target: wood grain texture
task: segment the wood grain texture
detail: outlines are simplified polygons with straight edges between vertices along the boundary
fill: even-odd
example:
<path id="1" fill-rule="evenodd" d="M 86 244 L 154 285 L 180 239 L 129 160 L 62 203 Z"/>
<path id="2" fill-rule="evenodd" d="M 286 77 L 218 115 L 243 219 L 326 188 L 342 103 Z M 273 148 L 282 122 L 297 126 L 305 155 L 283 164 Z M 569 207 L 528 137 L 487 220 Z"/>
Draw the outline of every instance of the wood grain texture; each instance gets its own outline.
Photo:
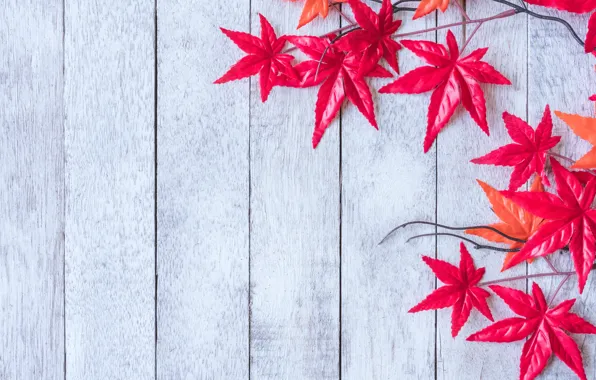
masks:
<path id="1" fill-rule="evenodd" d="M 401 230 L 381 246 L 377 245 L 387 232 L 399 224 L 415 219 L 435 221 L 435 152 L 423 154 L 423 139 L 426 126 L 426 112 L 429 95 L 380 95 L 373 89 L 379 131 L 375 130 L 352 104 L 345 107 L 342 122 L 342 380 L 431 379 L 434 375 L 435 320 L 433 311 L 412 316 L 406 312 L 434 288 L 434 278 L 421 261 L 421 254 L 434 256 L 435 247 L 433 238 L 406 243 L 408 237 L 426 229 L 414 226 Z M 411 21 L 411 13 L 400 13 L 395 16 L 405 21 L 399 33 L 421 30 L 435 25 L 435 17 L 429 17 L 416 21 Z M 410 52 L 403 48 L 399 53 L 400 70 L 403 74 L 423 63 Z M 396 79 L 371 80 L 372 88 L 376 89 Z M 434 40 L 434 33 L 414 37 Z"/>
<path id="2" fill-rule="evenodd" d="M 314 127 L 314 107 L 318 88 L 300 89 L 276 88 L 266 104 L 260 102 L 257 79 L 251 82 L 251 278 L 251 380 L 272 379 L 317 379 L 339 379 L 339 122 L 334 122 L 327 131 L 317 149 L 312 150 L 311 139 Z M 265 0 L 252 0 L 251 21 L 253 34 L 260 33 L 258 12 L 269 18 L 278 34 L 318 34 L 338 27 L 338 14 L 331 10 L 327 20 L 319 20 L 295 32 L 302 4 Z"/>
<path id="3" fill-rule="evenodd" d="M 62 5 L 61 1 L 3 1 L 0 13 L 0 127 L 0 195 L 0 321 L 0 379 L 37 379 L 64 380 L 63 266 L 64 262 L 63 219 L 64 192 L 63 188 L 64 172 L 63 105 L 62 101 L 63 83 Z"/>
<path id="4" fill-rule="evenodd" d="M 158 314 L 157 379 L 218 379 L 225 380 L 248 379 L 249 359 L 248 301 L 249 141 L 249 83 L 245 80 L 216 86 L 211 84 L 244 54 L 218 30 L 219 26 L 235 30 L 249 31 L 249 0 L 237 1 L 233 5 L 205 0 L 164 0 L 158 2 L 158 236 Z"/>
<path id="5" fill-rule="evenodd" d="M 438 202 L 437 215 L 439 223 L 456 226 L 487 224 L 498 222 L 484 193 L 475 180 L 479 179 L 499 189 L 507 188 L 511 169 L 471 164 L 470 160 L 483 155 L 499 146 L 511 142 L 502 120 L 502 112 L 507 111 L 525 119 L 526 109 L 527 67 L 527 27 L 525 14 L 484 24 L 471 41 L 463 54 L 469 54 L 477 48 L 490 47 L 483 60 L 492 65 L 512 82 L 512 86 L 502 86 L 482 84 L 487 106 L 487 118 L 490 130 L 490 137 L 485 135 L 461 105 L 447 127 L 439 136 L 437 144 L 438 154 Z M 492 323 L 476 310 L 472 311 L 469 320 L 455 339 L 451 335 L 451 309 L 437 311 L 437 379 L 492 379 L 501 378 L 514 379 L 519 377 L 518 360 L 521 350 L 521 343 L 507 344 L 475 343 L 464 340 L 470 335 Z M 474 250 L 472 244 L 466 244 L 478 267 L 486 267 L 485 280 L 525 274 L 524 266 L 500 274 L 504 253 Z M 448 237 L 440 237 L 438 241 L 438 258 L 460 265 L 459 240 Z M 467 1 L 467 10 L 471 18 L 475 19 L 497 14 L 509 8 L 500 5 L 483 2 Z M 488 301 L 495 320 L 511 316 L 511 312 L 494 294 Z M 462 17 L 454 6 L 447 13 L 439 18 L 439 24 L 462 21 Z M 473 30 L 473 25 L 466 28 L 453 28 L 453 32 L 459 39 L 460 45 Z M 525 289 L 525 281 L 505 285 Z M 445 43 L 446 31 L 439 33 L 438 42 Z M 471 237 L 478 242 L 483 240 L 477 237 Z"/>
<path id="6" fill-rule="evenodd" d="M 594 118 L 594 105 L 587 99 L 596 90 L 596 77 L 593 57 L 585 54 L 579 44 L 572 40 L 568 31 L 561 25 L 530 18 L 529 23 L 530 46 L 529 51 L 529 120 L 532 125 L 537 125 L 541 119 L 545 107 L 548 103 L 553 111 L 558 110 L 568 113 L 576 113 Z M 595 324 L 596 300 L 593 296 L 596 289 L 596 282 L 593 272 L 585 286 L 584 294 L 580 297 L 576 277 L 567 282 L 554 301 L 554 305 L 566 299 L 579 298 L 572 310 Z M 576 159 L 584 155 L 591 148 L 590 144 L 579 138 L 560 120 L 553 114 L 554 134 L 562 136 L 562 140 L 555 150 L 564 155 Z M 581 349 L 587 377 L 596 380 L 596 337 L 588 335 L 577 335 L 574 339 Z M 541 9 L 537 7 L 531 8 L 542 14 L 550 14 L 568 20 L 580 36 L 585 36 L 588 17 Z M 573 372 L 557 358 L 553 358 L 543 373 L 543 379 L 573 378 Z M 569 253 L 556 253 L 550 256 L 557 270 L 575 270 Z M 548 300 L 559 285 L 559 279 L 541 279 L 538 283 L 545 293 Z M 550 272 L 544 260 L 540 260 L 529 266 L 529 273 L 539 273 Z"/>
<path id="7" fill-rule="evenodd" d="M 152 2 L 107 0 L 100 2 L 67 1 L 65 5 L 65 93 L 66 207 L 65 225 L 66 243 L 66 371 L 68 380 L 117 379 L 154 379 L 154 136 L 154 10 Z"/>

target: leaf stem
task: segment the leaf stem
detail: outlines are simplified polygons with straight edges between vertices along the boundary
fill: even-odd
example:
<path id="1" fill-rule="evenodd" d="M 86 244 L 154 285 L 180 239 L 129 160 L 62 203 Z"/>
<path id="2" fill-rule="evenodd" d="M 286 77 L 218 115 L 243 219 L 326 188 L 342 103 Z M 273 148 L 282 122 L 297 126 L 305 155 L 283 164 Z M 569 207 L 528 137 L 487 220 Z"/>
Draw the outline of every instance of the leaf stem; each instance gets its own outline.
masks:
<path id="1" fill-rule="evenodd" d="M 479 283 L 478 286 L 484 286 L 497 284 L 506 282 L 536 278 L 550 277 L 561 276 L 566 276 L 570 277 L 576 274 L 574 272 L 553 272 L 549 273 L 543 273 L 518 276 L 483 282 Z"/>
<path id="2" fill-rule="evenodd" d="M 506 5 L 514 9 L 518 13 L 525 13 L 533 17 L 540 19 L 557 22 L 565 26 L 569 31 L 574 39 L 582 46 L 582 47 L 586 45 L 582 39 L 568 22 L 558 17 L 550 16 L 539 14 L 528 9 L 528 8 L 517 5 L 506 0 L 492 0 L 492 1 Z"/>
<path id="3" fill-rule="evenodd" d="M 551 296 L 549 301 L 548 304 L 550 306 L 559 292 L 562 288 L 565 283 L 570 279 L 571 275 L 572 274 L 569 274 L 563 278 L 556 289 L 552 296 Z"/>
<path id="4" fill-rule="evenodd" d="M 356 22 L 354 21 L 342 11 L 340 3 L 333 3 L 334 8 L 337 10 L 341 17 L 343 17 L 350 25 L 351 26 L 357 26 Z"/>
<path id="5" fill-rule="evenodd" d="M 549 256 L 544 256 L 544 258 L 548 265 L 551 270 L 555 273 L 559 273 L 559 272 L 554 266 L 548 257 Z"/>
<path id="6" fill-rule="evenodd" d="M 349 30 L 353 28 L 358 30 L 358 27 L 354 25 L 347 25 L 318 36 L 320 38 L 322 38 Z M 284 54 L 293 52 L 294 51 L 298 49 L 294 46 L 291 47 L 283 51 Z"/>
<path id="7" fill-rule="evenodd" d="M 462 16 L 466 21 L 470 21 L 471 19 L 460 2 L 459 0 L 454 0 L 453 2 L 458 9 Z"/>
<path id="8" fill-rule="evenodd" d="M 475 35 L 476 33 L 484 23 L 485 22 L 482 22 L 478 24 L 466 40 L 464 44 L 460 50 L 460 54 L 463 53 L 470 42 Z"/>
<path id="9" fill-rule="evenodd" d="M 549 151 L 547 154 L 555 158 L 557 158 L 565 161 L 569 163 L 574 164 L 576 161 L 566 156 L 553 152 Z M 588 169 L 586 169 L 587 172 L 595 176 L 596 176 L 596 172 L 592 170 Z"/>
<path id="10" fill-rule="evenodd" d="M 518 13 L 514 10 L 509 10 L 493 16 L 480 19 L 459 22 L 426 29 L 412 32 L 397 34 L 395 34 L 391 37 L 395 39 L 431 32 L 454 27 L 472 24 L 477 24 L 499 19 L 501 19 L 513 16 Z"/>

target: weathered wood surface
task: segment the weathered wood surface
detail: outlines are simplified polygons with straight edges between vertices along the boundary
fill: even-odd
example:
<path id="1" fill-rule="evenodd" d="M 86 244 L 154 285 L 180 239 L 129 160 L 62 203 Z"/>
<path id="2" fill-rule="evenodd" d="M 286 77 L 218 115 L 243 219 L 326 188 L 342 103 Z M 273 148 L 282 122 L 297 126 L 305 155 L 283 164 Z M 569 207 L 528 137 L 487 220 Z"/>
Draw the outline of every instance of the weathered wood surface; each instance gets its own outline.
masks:
<path id="1" fill-rule="evenodd" d="M 161 380 L 178 379 L 214 379 L 231 380 L 248 378 L 249 332 L 248 326 L 249 230 L 249 80 L 216 86 L 211 83 L 226 71 L 243 53 L 218 30 L 219 26 L 249 32 L 249 0 L 235 1 L 234 5 L 206 0 L 158 1 L 158 124 L 157 145 L 158 273 L 157 378 Z M 222 54 L 222 49 L 229 50 L 232 54 Z"/>
<path id="2" fill-rule="evenodd" d="M 419 258 L 424 254 L 459 263 L 458 241 L 445 237 L 405 241 L 412 235 L 434 231 L 434 227 L 407 227 L 379 247 L 378 242 L 395 225 L 415 219 L 458 225 L 492 222 L 489 204 L 475 178 L 499 188 L 506 187 L 510 170 L 473 165 L 469 161 L 509 141 L 500 115 L 506 110 L 537 125 L 546 104 L 557 110 L 592 115 L 594 110 L 587 97 L 596 91 L 594 65 L 561 25 L 520 16 L 484 24 L 465 51 L 490 46 L 486 59 L 513 82 L 513 86 L 484 85 L 491 136 L 485 136 L 461 107 L 428 155 L 421 152 L 430 95 L 374 95 L 380 132 L 373 129 L 351 103 L 346 105 L 315 151 L 311 146 L 317 88 L 300 90 L 276 87 L 267 103 L 261 104 L 257 78 L 218 86 L 212 85 L 243 53 L 218 31 L 218 26 L 260 34 L 259 12 L 268 17 L 278 34 L 319 34 L 341 25 L 337 11 L 296 32 L 296 23 L 303 4 L 268 0 L 241 0 L 231 4 L 202 0 L 66 2 L 8 0 L 0 13 L 0 85 L 0 126 L 1 195 L 0 261 L 0 379 L 194 379 L 350 379 L 517 379 L 521 344 L 467 343 L 466 336 L 489 323 L 475 311 L 456 339 L 451 338 L 449 310 L 410 315 L 407 310 L 440 284 Z M 503 254 L 476 250 L 468 244 L 477 266 L 487 266 L 487 279 L 549 269 L 541 261 L 499 275 Z M 555 118 L 556 133 L 564 136 L 561 153 L 577 159 L 589 147 Z M 447 13 L 413 22 L 403 13 L 405 32 L 462 20 L 453 6 Z M 589 379 L 596 379 L 596 338 L 578 335 Z M 467 0 L 467 10 L 472 19 L 496 14 L 506 7 Z M 593 278 L 574 309 L 591 320 L 596 305 L 591 293 Z M 541 379 L 571 378 L 570 369 L 554 358 Z M 402 73 L 425 63 L 404 49 L 399 53 Z M 496 320 L 512 314 L 496 296 L 489 300 Z M 569 19 L 583 37 L 587 17 L 551 12 Z M 577 281 L 570 281 L 556 300 L 576 295 Z M 572 267 L 565 253 L 554 261 L 561 271 Z M 452 29 L 462 43 L 474 26 Z M 445 43 L 445 30 L 419 37 Z M 548 297 L 559 281 L 541 280 Z M 372 80 L 375 90 L 390 80 Z M 509 285 L 525 289 L 529 283 L 522 281 Z"/>
<path id="3" fill-rule="evenodd" d="M 351 103 L 346 107 L 342 119 L 342 257 L 342 379 L 381 379 L 402 378 L 430 378 L 434 377 L 435 345 L 435 320 L 433 312 L 416 315 L 407 314 L 407 310 L 434 288 L 434 276 L 423 268 L 419 253 L 434 256 L 435 244 L 433 239 L 406 242 L 408 236 L 421 231 L 421 227 L 410 227 L 398 232 L 382 245 L 378 245 L 384 235 L 397 225 L 413 219 L 435 221 L 435 179 L 436 157 L 434 151 L 424 155 L 422 150 L 428 94 L 416 96 L 378 94 L 375 89 L 396 79 L 371 80 L 379 131 L 375 130 Z M 405 73 L 419 65 L 421 61 L 405 49 L 400 50 L 400 72 Z M 404 24 L 399 33 L 435 27 L 435 19 L 431 17 Z M 434 40 L 434 32 L 416 38 Z"/>
<path id="4" fill-rule="evenodd" d="M 275 88 L 267 103 L 261 104 L 257 79 L 251 81 L 250 153 L 251 165 L 250 219 L 251 353 L 251 379 L 339 379 L 339 304 L 340 227 L 339 122 L 334 122 L 326 132 L 317 150 L 312 150 L 311 139 L 314 127 L 314 105 L 316 101 L 317 87 L 306 90 Z M 251 0 L 251 29 L 254 34 L 260 33 L 259 12 L 270 17 L 278 34 L 294 34 L 302 4 L 265 0 Z M 300 34 L 320 34 L 339 25 L 338 13 L 330 11 L 329 19 L 325 23 L 318 21 L 300 30 Z"/>
<path id="5" fill-rule="evenodd" d="M 64 380 L 64 324 L 63 267 L 64 263 L 63 214 L 64 143 L 62 94 L 63 86 L 62 2 L 53 0 L 11 0 L 2 2 L 0 14 L 0 188 L 0 364 L 0 379 L 37 379 Z"/>
<path id="6" fill-rule="evenodd" d="M 155 322 L 154 244 L 154 5 L 146 1 L 107 0 L 101 3 L 72 1 L 65 1 L 65 64 L 64 119 L 66 164 L 65 175 L 65 257 L 66 373 L 69 380 L 133 379 L 138 380 L 154 379 Z"/>

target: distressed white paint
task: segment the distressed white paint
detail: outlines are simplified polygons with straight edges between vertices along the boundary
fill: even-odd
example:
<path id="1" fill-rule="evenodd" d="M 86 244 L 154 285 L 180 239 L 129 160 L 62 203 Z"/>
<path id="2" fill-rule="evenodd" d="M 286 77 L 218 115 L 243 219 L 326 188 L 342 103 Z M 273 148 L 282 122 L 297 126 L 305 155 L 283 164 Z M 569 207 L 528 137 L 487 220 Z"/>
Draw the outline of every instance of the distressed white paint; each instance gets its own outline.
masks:
<path id="1" fill-rule="evenodd" d="M 251 81 L 251 268 L 251 376 L 252 380 L 271 379 L 338 379 L 339 365 L 339 169 L 339 122 L 334 122 L 327 131 L 317 149 L 313 150 L 311 140 L 314 127 L 314 110 L 317 88 L 299 89 L 275 88 L 266 104 L 260 102 L 257 79 Z M 317 34 L 334 29 L 339 25 L 337 13 L 331 11 L 327 21 L 317 21 L 297 32 L 296 27 L 301 5 L 269 0 L 252 0 L 251 24 L 253 33 L 260 33 L 259 12 L 271 19 L 277 33 Z"/>
<path id="2" fill-rule="evenodd" d="M 575 159 L 580 158 L 591 148 L 590 144 L 576 136 L 566 125 L 553 114 L 555 110 L 593 117 L 594 109 L 593 103 L 587 98 L 596 91 L 596 77 L 593 57 L 586 55 L 576 42 L 571 40 L 570 34 L 562 25 L 530 19 L 529 28 L 530 47 L 529 52 L 529 88 L 528 107 L 530 124 L 536 125 L 540 122 L 546 103 L 551 106 L 556 135 L 562 136 L 562 141 L 558 147 L 560 153 Z M 555 299 L 554 304 L 570 298 L 579 298 L 573 311 L 595 324 L 596 300 L 593 295 L 596 290 L 596 283 L 593 272 L 585 286 L 584 294 L 579 296 L 577 282 L 575 278 L 566 284 Z M 588 379 L 596 379 L 596 338 L 588 335 L 578 335 L 574 337 L 581 349 Z M 572 371 L 557 358 L 553 358 L 544 373 L 544 379 L 570 378 L 574 376 Z M 580 35 L 585 36 L 588 16 L 573 16 L 559 12 L 541 10 L 534 7 L 533 10 L 567 19 Z M 555 253 L 551 258 L 556 268 L 560 270 L 575 270 L 569 253 Z M 561 281 L 556 278 L 537 281 L 544 291 L 548 300 Z M 539 273 L 548 272 L 550 268 L 541 260 L 529 266 L 530 273 Z"/>
<path id="3" fill-rule="evenodd" d="M 425 155 L 422 148 L 429 95 L 408 95 L 378 94 L 375 90 L 396 79 L 370 80 L 375 103 L 379 131 L 374 130 L 353 104 L 346 106 L 342 122 L 342 379 L 353 380 L 365 379 L 430 378 L 434 376 L 435 345 L 434 312 L 410 315 L 406 312 L 434 288 L 434 276 L 422 265 L 421 254 L 434 256 L 435 244 L 433 238 L 407 243 L 407 238 L 425 229 L 420 227 L 411 227 L 400 231 L 382 245 L 377 245 L 385 234 L 397 225 L 413 219 L 435 221 L 435 150 Z M 419 30 L 436 26 L 434 17 L 412 22 L 410 13 L 401 13 L 395 16 L 406 21 L 399 33 Z M 420 65 L 421 61 L 405 48 L 399 52 L 400 69 L 403 74 Z M 434 32 L 414 38 L 434 39 Z"/>
<path id="4" fill-rule="evenodd" d="M 154 379 L 154 151 L 154 10 L 151 2 L 110 0 L 99 3 L 67 0 L 65 6 L 65 105 L 66 197 L 65 224 L 66 298 L 66 371 L 68 380 L 123 379 L 147 380 Z"/>
<path id="5" fill-rule="evenodd" d="M 0 131 L 0 316 L 0 379 L 37 379 L 64 380 L 63 266 L 64 262 L 63 225 L 63 207 L 64 201 L 63 182 L 64 158 L 62 122 L 63 118 L 62 95 L 63 88 L 62 65 L 62 1 L 11 0 L 2 2 L 0 14 Z"/>
<path id="6" fill-rule="evenodd" d="M 559 110 L 592 115 L 593 105 L 586 98 L 596 91 L 594 65 L 561 25 L 518 16 L 484 25 L 466 51 L 489 45 L 486 59 L 514 82 L 509 88 L 484 84 L 491 135 L 487 138 L 461 108 L 429 154 L 421 153 L 429 95 L 375 95 L 380 131 L 375 131 L 351 104 L 343 107 L 343 116 L 330 127 L 317 150 L 310 148 L 317 89 L 275 88 L 267 104 L 261 104 L 256 78 L 218 86 L 210 84 L 243 54 L 216 29 L 220 26 L 259 33 L 258 12 L 265 14 L 279 33 L 318 34 L 338 26 L 338 13 L 296 32 L 295 27 L 302 4 L 265 0 L 243 0 L 232 5 L 204 0 L 158 0 L 157 138 L 155 142 L 155 10 L 153 1 L 65 2 L 65 40 L 62 46 L 62 2 L 7 1 L 0 16 L 0 126 L 1 193 L 0 264 L 0 379 L 249 379 L 430 379 L 486 379 L 517 378 L 521 344 L 464 343 L 466 336 L 489 323 L 475 312 L 456 340 L 450 337 L 450 311 L 431 312 L 409 315 L 406 311 L 434 288 L 434 278 L 420 259 L 420 254 L 435 255 L 434 238 L 405 243 L 406 237 L 434 229 L 410 226 L 379 247 L 377 243 L 395 224 L 414 219 L 434 220 L 453 225 L 495 222 L 486 199 L 474 180 L 478 178 L 502 189 L 511 170 L 471 164 L 467 161 L 509 141 L 500 116 L 506 110 L 537 124 L 546 103 Z M 499 275 L 503 254 L 471 250 L 478 266 L 488 266 L 487 279 L 524 273 L 524 266 Z M 590 148 L 555 118 L 556 132 L 564 136 L 561 153 L 577 159 Z M 590 336 L 578 336 L 589 378 L 594 379 L 596 341 Z M 458 240 L 439 238 L 437 257 L 458 263 Z M 592 278 L 574 310 L 591 321 L 595 305 L 591 298 Z M 505 7 L 468 0 L 468 13 L 474 18 L 495 14 Z M 553 360 L 542 379 L 569 378 L 572 373 L 558 360 Z M 402 49 L 399 62 L 403 73 L 424 63 Z M 583 37 L 587 17 L 550 12 L 567 18 Z M 433 26 L 433 16 L 415 23 L 407 18 L 402 32 Z M 513 314 L 494 296 L 490 303 L 497 319 Z M 571 280 L 556 300 L 577 296 L 577 282 Z M 438 20 L 442 24 L 462 19 L 453 8 Z M 554 260 L 560 269 L 572 268 L 567 253 Z M 548 271 L 541 259 L 529 267 L 530 273 Z M 154 239 L 155 185 L 157 189 L 157 248 Z M 558 281 L 540 281 L 548 296 Z M 473 29 L 454 28 L 460 40 Z M 373 80 L 375 89 L 390 80 Z M 156 288 L 158 320 L 154 315 Z M 158 171 L 154 171 L 157 144 Z M 525 288 L 524 281 L 510 285 Z"/>
<path id="7" fill-rule="evenodd" d="M 211 83 L 223 74 L 243 53 L 218 30 L 218 26 L 249 32 L 249 0 L 227 3 L 204 0 L 158 1 L 158 190 L 158 311 L 157 378 L 162 380 L 177 379 L 214 379 L 231 380 L 248 378 L 248 296 L 249 146 L 249 85 L 247 80 L 215 86 Z"/>
<path id="8" fill-rule="evenodd" d="M 478 31 L 462 55 L 466 55 L 478 48 L 490 47 L 484 59 L 514 83 L 510 86 L 482 84 L 486 101 L 490 137 L 485 135 L 461 105 L 448 126 L 438 138 L 438 223 L 456 226 L 482 225 L 498 222 L 484 193 L 475 180 L 479 179 L 499 189 L 507 189 L 511 169 L 471 164 L 469 160 L 479 157 L 500 146 L 511 142 L 502 120 L 502 112 L 507 111 L 525 119 L 526 108 L 527 60 L 526 16 L 522 14 L 498 21 L 485 23 Z M 521 348 L 520 344 L 499 344 L 466 342 L 466 337 L 492 323 L 476 310 L 472 311 L 468 322 L 454 339 L 451 334 L 451 309 L 437 311 L 437 379 L 474 379 L 519 378 L 518 363 Z M 500 273 L 505 253 L 475 250 L 472 244 L 466 244 L 478 267 L 486 267 L 485 280 L 507 277 L 525 273 L 525 268 L 516 268 L 505 273 Z M 438 237 L 438 258 L 460 265 L 459 240 L 449 237 Z M 500 5 L 468 1 L 467 11 L 472 19 L 491 16 L 509 9 Z M 511 312 L 495 295 L 488 300 L 495 320 L 511 316 Z M 462 21 L 461 16 L 453 6 L 446 15 L 440 18 L 440 24 Z M 475 27 L 470 25 L 465 28 L 452 29 L 462 47 L 463 42 Z M 439 32 L 439 43 L 445 43 L 446 31 Z M 525 287 L 525 281 L 508 285 Z M 476 241 L 486 242 L 478 237 L 468 236 Z"/>

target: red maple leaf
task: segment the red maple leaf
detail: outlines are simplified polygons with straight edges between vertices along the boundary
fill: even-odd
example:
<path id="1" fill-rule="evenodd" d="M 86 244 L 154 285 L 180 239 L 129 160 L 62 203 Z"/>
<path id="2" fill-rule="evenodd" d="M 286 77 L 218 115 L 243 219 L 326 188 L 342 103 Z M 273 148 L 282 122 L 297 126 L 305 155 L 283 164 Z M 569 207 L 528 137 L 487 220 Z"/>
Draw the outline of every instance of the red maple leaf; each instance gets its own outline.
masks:
<path id="1" fill-rule="evenodd" d="M 455 338 L 468 319 L 472 309 L 476 308 L 489 320 L 494 321 L 486 300 L 490 296 L 489 292 L 477 286 L 484 275 L 485 268 L 476 269 L 472 258 L 464 244 L 460 242 L 460 249 L 461 255 L 459 268 L 447 262 L 423 256 L 424 262 L 429 266 L 436 276 L 445 286 L 438 288 L 417 305 L 410 309 L 409 314 L 427 310 L 434 310 L 453 306 L 451 327 L 452 335 Z"/>
<path id="2" fill-rule="evenodd" d="M 590 12 L 596 9 L 596 0 L 523 0 L 530 4 L 542 6 L 577 13 L 585 13 Z"/>
<path id="3" fill-rule="evenodd" d="M 576 300 L 567 300 L 554 307 L 549 308 L 542 291 L 537 284 L 533 283 L 531 296 L 515 289 L 495 285 L 489 286 L 509 307 L 513 311 L 522 317 L 509 318 L 499 321 L 467 338 L 468 341 L 494 342 L 501 343 L 518 341 L 530 336 L 523 346 L 520 364 L 520 380 L 534 380 L 542 371 L 553 353 L 578 375 L 579 379 L 586 380 L 581 353 L 575 341 L 565 333 L 596 334 L 596 327 L 570 311 Z"/>
<path id="4" fill-rule="evenodd" d="M 459 48 L 453 32 L 449 31 L 447 35 L 447 42 L 448 50 L 442 45 L 428 41 L 422 41 L 402 40 L 401 44 L 431 65 L 418 68 L 400 77 L 396 81 L 381 88 L 378 92 L 385 93 L 393 93 L 416 94 L 434 90 L 430 100 L 427 130 L 424 145 L 424 153 L 428 152 L 441 129 L 444 128 L 454 113 L 458 105 L 462 103 L 473 119 L 488 136 L 489 130 L 486 118 L 486 104 L 483 92 L 479 83 L 508 84 L 512 83 L 486 62 L 480 61 L 489 48 L 478 49 L 465 57 L 460 57 Z"/>
<path id="5" fill-rule="evenodd" d="M 392 69 L 399 73 L 397 53 L 401 46 L 391 37 L 398 29 L 401 25 L 401 20 L 393 20 L 393 10 L 391 0 L 384 0 L 378 15 L 360 0 L 349 0 L 355 19 L 361 29 L 357 30 L 346 35 L 345 40 L 351 47 L 353 51 L 363 52 L 364 55 L 361 62 L 360 73 L 366 73 L 373 69 L 380 59 L 384 58 Z"/>
<path id="6" fill-rule="evenodd" d="M 588 99 L 592 101 L 596 101 L 596 94 L 594 95 L 593 95 Z"/>
<path id="7" fill-rule="evenodd" d="M 346 97 L 357 107 L 374 128 L 379 129 L 375 118 L 373 98 L 368 85 L 363 76 L 358 74 L 362 54 L 342 51 L 326 39 L 312 36 L 289 36 L 288 40 L 313 60 L 302 62 L 295 67 L 299 74 L 301 79 L 299 83 L 282 83 L 286 85 L 300 87 L 308 87 L 322 83 L 318 93 L 315 109 L 315 127 L 312 140 L 313 148 L 317 147 L 325 131 L 336 116 L 342 104 Z M 366 76 L 385 77 L 392 77 L 391 73 L 377 64 Z"/>
<path id="8" fill-rule="evenodd" d="M 519 252 L 514 255 L 509 263 L 503 267 L 507 269 L 529 259 L 548 255 L 568 245 L 578 277 L 580 293 L 582 292 L 595 259 L 596 247 L 596 210 L 591 207 L 596 195 L 596 178 L 592 179 L 583 187 L 576 175 L 566 169 L 555 160 L 551 158 L 551 163 L 556 183 L 557 196 L 549 193 L 525 192 L 518 192 L 504 191 L 503 195 L 531 213 L 546 220 Z"/>
<path id="9" fill-rule="evenodd" d="M 262 102 L 266 101 L 279 76 L 286 76 L 292 78 L 297 78 L 297 74 L 292 67 L 291 63 L 294 58 L 292 55 L 281 53 L 286 41 L 286 36 L 277 37 L 271 25 L 263 15 L 259 14 L 261 25 L 261 39 L 246 33 L 228 30 L 224 28 L 220 28 L 223 33 L 227 36 L 242 50 L 248 54 L 231 67 L 221 78 L 217 79 L 214 83 L 219 84 L 248 77 L 259 74 L 259 80 Z"/>
<path id="10" fill-rule="evenodd" d="M 585 43 L 585 53 L 592 53 L 596 55 L 596 12 L 592 14 L 589 20 L 588 26 L 588 30 Z"/>
<path id="11" fill-rule="evenodd" d="M 561 136 L 552 136 L 553 124 L 550 110 L 547 105 L 542 119 L 535 131 L 523 120 L 506 112 L 502 114 L 508 134 L 514 142 L 501 147 L 479 158 L 471 160 L 472 163 L 479 164 L 487 164 L 501 166 L 514 166 L 509 185 L 509 190 L 516 190 L 528 181 L 533 173 L 537 173 L 545 184 L 550 185 L 545 170 L 545 165 L 548 151 L 559 143 Z"/>

